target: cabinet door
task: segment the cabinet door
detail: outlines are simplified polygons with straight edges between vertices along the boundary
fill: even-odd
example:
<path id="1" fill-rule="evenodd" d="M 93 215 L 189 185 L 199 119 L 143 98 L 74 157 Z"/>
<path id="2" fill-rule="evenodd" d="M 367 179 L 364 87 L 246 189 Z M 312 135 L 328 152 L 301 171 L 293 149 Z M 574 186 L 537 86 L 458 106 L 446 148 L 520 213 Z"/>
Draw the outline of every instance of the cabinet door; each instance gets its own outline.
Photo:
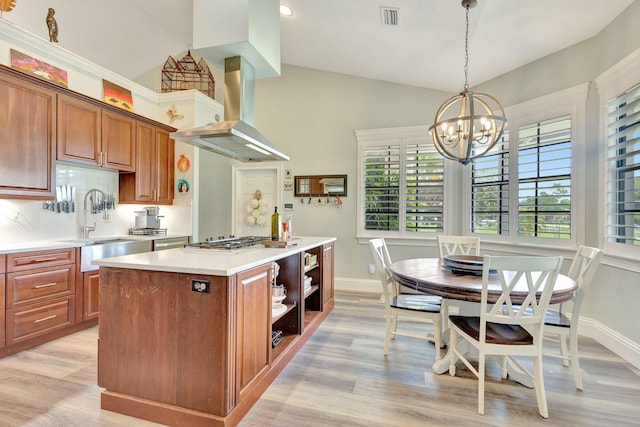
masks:
<path id="1" fill-rule="evenodd" d="M 99 291 L 100 277 L 99 270 L 88 272 L 84 272 L 83 283 L 83 304 L 82 321 L 86 321 L 98 317 L 99 313 Z"/>
<path id="2" fill-rule="evenodd" d="M 5 346 L 5 299 L 4 297 L 5 293 L 5 263 L 6 259 L 5 255 L 0 255 L 0 348 Z"/>
<path id="3" fill-rule="evenodd" d="M 136 126 L 136 151 L 135 186 L 135 201 L 142 202 L 155 202 L 156 186 L 155 180 L 156 172 L 156 134 L 155 127 L 144 123 L 138 122 Z"/>
<path id="4" fill-rule="evenodd" d="M 99 107 L 65 95 L 58 95 L 58 127 L 57 150 L 57 159 L 92 165 L 99 165 L 100 161 L 101 139 L 101 111 Z"/>
<path id="5" fill-rule="evenodd" d="M 54 179 L 53 154 L 56 123 L 56 96 L 55 92 L 3 75 L 0 78 L 0 172 L 0 196 L 9 197 L 41 199 L 53 197 L 52 184 Z"/>
<path id="6" fill-rule="evenodd" d="M 271 294 L 270 265 L 263 265 L 237 274 L 237 334 L 236 339 L 237 343 L 236 352 L 236 402 L 240 402 L 251 388 L 251 386 L 267 372 L 269 366 L 271 345 Z"/>
<path id="7" fill-rule="evenodd" d="M 157 128 L 155 133 L 156 139 L 156 156 L 155 160 L 156 182 L 156 199 L 158 204 L 172 204 L 174 196 L 174 140 L 169 137 L 169 132 L 163 129 Z"/>
<path id="8" fill-rule="evenodd" d="M 126 171 L 131 172 L 135 171 L 135 151 L 136 121 L 132 118 L 103 109 L 102 114 L 102 165 L 108 167 L 122 171 Z"/>
<path id="9" fill-rule="evenodd" d="M 322 273 L 323 303 L 326 303 L 333 298 L 334 292 L 334 242 L 323 245 Z"/>

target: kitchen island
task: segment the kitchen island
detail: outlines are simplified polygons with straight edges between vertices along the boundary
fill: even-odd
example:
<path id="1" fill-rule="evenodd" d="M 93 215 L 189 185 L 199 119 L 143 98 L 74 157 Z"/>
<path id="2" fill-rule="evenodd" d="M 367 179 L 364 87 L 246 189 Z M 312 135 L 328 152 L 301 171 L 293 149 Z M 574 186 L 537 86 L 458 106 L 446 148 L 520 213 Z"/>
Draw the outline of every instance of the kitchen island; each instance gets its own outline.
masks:
<path id="1" fill-rule="evenodd" d="M 94 261 L 100 268 L 100 306 L 98 356 L 98 385 L 104 388 L 101 398 L 101 408 L 168 425 L 211 426 L 231 426 L 237 424 L 333 308 L 333 250 L 335 237 L 302 237 L 292 246 L 285 248 L 253 248 L 230 253 L 193 248 L 183 248 L 137 254 Z M 285 286 L 286 294 L 282 310 L 272 311 L 272 283 Z M 272 343 L 272 333 L 279 338 Z"/>

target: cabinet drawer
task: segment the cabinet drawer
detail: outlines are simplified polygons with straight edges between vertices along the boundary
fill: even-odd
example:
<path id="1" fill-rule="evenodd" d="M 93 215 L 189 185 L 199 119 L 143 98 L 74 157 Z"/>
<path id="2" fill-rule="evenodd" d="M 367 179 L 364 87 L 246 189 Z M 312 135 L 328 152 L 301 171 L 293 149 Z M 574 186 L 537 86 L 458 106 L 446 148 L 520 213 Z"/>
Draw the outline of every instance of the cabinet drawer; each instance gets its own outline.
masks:
<path id="1" fill-rule="evenodd" d="M 6 307 L 11 308 L 40 301 L 44 299 L 50 299 L 56 297 L 68 296 L 75 293 L 75 265 L 64 266 L 45 269 L 32 270 L 25 272 L 7 274 Z"/>
<path id="2" fill-rule="evenodd" d="M 75 248 L 68 248 L 64 249 L 41 251 L 17 253 L 7 255 L 7 272 L 23 271 L 28 269 L 48 267 L 74 263 L 75 261 Z"/>
<path id="3" fill-rule="evenodd" d="M 27 307 L 10 309 L 6 311 L 6 341 L 7 345 L 26 340 L 36 336 L 72 325 L 74 321 L 74 297 L 69 297 L 53 301 L 30 305 Z"/>

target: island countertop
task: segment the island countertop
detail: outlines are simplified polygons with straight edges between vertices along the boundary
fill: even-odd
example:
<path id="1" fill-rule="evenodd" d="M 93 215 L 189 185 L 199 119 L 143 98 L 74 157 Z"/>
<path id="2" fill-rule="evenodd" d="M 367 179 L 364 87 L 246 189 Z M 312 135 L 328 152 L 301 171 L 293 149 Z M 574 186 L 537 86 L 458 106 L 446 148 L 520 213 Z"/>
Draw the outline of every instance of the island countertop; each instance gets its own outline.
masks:
<path id="1" fill-rule="evenodd" d="M 269 248 L 263 247 L 242 249 L 237 251 L 223 251 L 195 248 L 177 248 L 161 251 L 141 253 L 117 257 L 94 260 L 91 264 L 109 267 L 183 273 L 193 273 L 206 275 L 229 276 L 256 266 L 280 259 L 299 252 L 335 241 L 335 237 L 302 236 L 296 238 L 297 244 L 284 248 Z"/>

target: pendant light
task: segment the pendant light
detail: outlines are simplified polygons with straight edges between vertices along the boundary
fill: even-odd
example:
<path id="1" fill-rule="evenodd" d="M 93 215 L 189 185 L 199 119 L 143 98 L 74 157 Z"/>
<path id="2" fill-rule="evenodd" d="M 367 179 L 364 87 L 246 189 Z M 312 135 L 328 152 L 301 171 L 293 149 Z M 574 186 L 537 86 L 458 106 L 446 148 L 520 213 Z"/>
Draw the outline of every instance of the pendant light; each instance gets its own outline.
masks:
<path id="1" fill-rule="evenodd" d="M 436 113 L 434 123 L 429 129 L 435 147 L 442 156 L 448 159 L 459 161 L 465 166 L 475 158 L 485 155 L 496 143 L 502 135 L 506 122 L 503 108 L 495 98 L 489 95 L 480 93 L 475 94 L 469 90 L 468 77 L 468 63 L 469 51 L 468 46 L 469 24 L 469 9 L 476 6 L 477 0 L 462 0 L 462 5 L 466 10 L 465 57 L 465 64 L 464 68 L 465 78 L 464 91 L 444 102 Z"/>

